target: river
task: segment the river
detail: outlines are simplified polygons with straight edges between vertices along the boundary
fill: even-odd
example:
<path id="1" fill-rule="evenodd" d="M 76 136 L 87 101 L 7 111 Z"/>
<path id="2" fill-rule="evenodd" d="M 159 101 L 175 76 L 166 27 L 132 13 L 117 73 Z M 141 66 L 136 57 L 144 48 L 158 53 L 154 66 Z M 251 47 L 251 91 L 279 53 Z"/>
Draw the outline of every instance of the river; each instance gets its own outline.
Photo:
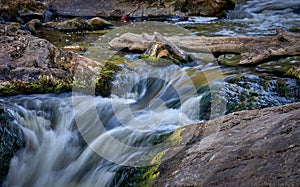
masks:
<path id="1" fill-rule="evenodd" d="M 117 74 L 113 83 L 112 94 L 108 99 L 98 96 L 80 94 L 80 90 L 75 90 L 71 93 L 58 94 L 22 95 L 0 99 L 2 104 L 21 126 L 26 140 L 26 147 L 18 152 L 11 161 L 8 176 L 2 186 L 28 186 L 32 187 L 49 186 L 123 186 L 128 174 L 120 169 L 127 167 L 132 168 L 150 166 L 154 164 L 152 158 L 167 148 L 175 145 L 167 140 L 170 133 L 183 126 L 204 121 L 234 111 L 245 109 L 269 107 L 299 101 L 299 83 L 294 79 L 286 78 L 267 70 L 263 67 L 251 68 L 225 67 L 221 66 L 213 59 L 211 54 L 191 54 L 195 63 L 191 65 L 181 66 L 173 64 L 165 66 L 157 66 L 149 64 L 143 60 L 138 58 L 138 54 L 132 54 L 111 50 L 106 43 L 114 37 L 126 32 L 132 32 L 137 33 L 158 31 L 166 36 L 175 35 L 206 35 L 210 36 L 219 35 L 261 35 L 274 34 L 276 28 L 292 29 L 299 28 L 300 14 L 300 2 L 295 0 L 280 1 L 276 0 L 268 1 L 250 0 L 246 3 L 238 6 L 234 11 L 230 12 L 227 19 L 191 17 L 189 21 L 165 23 L 157 22 L 136 23 L 117 28 L 101 33 L 84 34 L 80 33 L 69 33 L 63 36 L 64 41 L 56 45 L 76 44 L 82 42 L 91 47 L 82 54 L 97 60 L 106 60 L 121 65 L 124 69 Z M 287 60 L 292 64 L 299 64 L 299 59 Z M 59 41 L 52 38 L 54 44 Z M 73 38 L 74 34 L 79 37 Z"/>

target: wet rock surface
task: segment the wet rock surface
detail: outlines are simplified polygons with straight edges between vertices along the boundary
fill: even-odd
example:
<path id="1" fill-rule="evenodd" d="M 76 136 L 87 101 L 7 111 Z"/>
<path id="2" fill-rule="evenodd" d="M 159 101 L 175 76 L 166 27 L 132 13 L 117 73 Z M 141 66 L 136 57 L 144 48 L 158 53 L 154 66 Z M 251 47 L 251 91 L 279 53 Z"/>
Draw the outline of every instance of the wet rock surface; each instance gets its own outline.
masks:
<path id="1" fill-rule="evenodd" d="M 196 124 L 185 127 L 181 133 L 182 143 L 187 144 L 184 146 L 171 148 L 165 153 L 165 157 L 177 153 L 176 155 L 164 161 L 158 169 L 159 175 L 153 182 L 153 186 L 260 186 L 297 186 L 300 182 L 299 164 L 300 152 L 300 103 L 294 103 L 285 106 L 269 108 L 260 110 L 251 110 L 232 113 L 215 119 L 203 124 Z"/>
<path id="2" fill-rule="evenodd" d="M 17 151 L 25 146 L 25 142 L 23 134 L 21 130 L 21 128 L 14 120 L 4 109 L 0 108 L 0 185 L 1 187 L 1 183 L 7 174 L 9 168 L 9 164 L 10 160 L 14 155 Z"/>

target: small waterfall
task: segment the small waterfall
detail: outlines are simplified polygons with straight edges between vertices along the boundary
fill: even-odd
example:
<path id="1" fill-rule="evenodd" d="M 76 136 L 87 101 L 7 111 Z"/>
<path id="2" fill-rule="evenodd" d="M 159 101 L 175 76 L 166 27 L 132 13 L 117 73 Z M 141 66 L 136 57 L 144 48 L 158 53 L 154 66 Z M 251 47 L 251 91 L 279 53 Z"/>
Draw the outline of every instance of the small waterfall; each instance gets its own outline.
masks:
<path id="1" fill-rule="evenodd" d="M 115 83 L 114 92 L 111 98 L 82 95 L 78 93 L 54 95 L 41 95 L 19 96 L 2 99 L 1 101 L 22 127 L 26 141 L 26 147 L 22 150 L 11 160 L 9 173 L 3 186 L 29 186 L 33 187 L 48 186 L 110 186 L 120 166 L 145 166 L 149 164 L 148 160 L 155 154 L 171 146 L 163 142 L 153 143 L 158 139 L 172 132 L 181 126 L 197 122 L 198 117 L 191 107 L 194 106 L 199 107 L 199 101 L 197 91 L 192 85 L 185 71 L 176 66 L 154 68 L 150 70 L 150 66 L 140 66 L 133 72 L 125 72 L 118 77 Z"/>

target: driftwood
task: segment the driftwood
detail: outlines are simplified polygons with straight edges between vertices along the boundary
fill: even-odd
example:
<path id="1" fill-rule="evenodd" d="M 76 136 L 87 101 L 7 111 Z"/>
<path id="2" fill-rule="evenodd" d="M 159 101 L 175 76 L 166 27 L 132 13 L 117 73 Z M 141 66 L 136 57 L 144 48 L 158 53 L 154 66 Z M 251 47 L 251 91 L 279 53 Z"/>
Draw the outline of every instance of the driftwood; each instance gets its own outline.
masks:
<path id="1" fill-rule="evenodd" d="M 155 31 L 153 40 L 150 44 L 145 52 L 142 56 L 142 58 L 148 58 L 159 63 L 163 57 L 163 61 L 165 61 L 165 59 L 169 59 L 170 60 L 174 63 L 179 65 L 187 63 L 192 60 L 191 59 L 185 52 L 172 43 L 167 40 L 160 34 L 156 32 Z"/>
<path id="2" fill-rule="evenodd" d="M 239 54 L 243 57 L 239 63 L 241 65 L 254 65 L 283 57 L 300 55 L 300 34 L 298 33 L 285 32 L 278 28 L 276 35 L 258 37 L 242 36 L 228 36 L 216 37 L 194 36 L 179 36 L 165 37 L 166 40 L 176 45 L 180 48 L 188 52 L 197 52 L 212 53 L 216 57 L 217 57 L 223 54 Z M 121 36 L 113 39 L 110 43 L 111 48 L 127 49 L 133 51 L 146 51 L 149 46 L 154 39 L 153 35 L 143 34 L 138 34 L 126 33 Z"/>

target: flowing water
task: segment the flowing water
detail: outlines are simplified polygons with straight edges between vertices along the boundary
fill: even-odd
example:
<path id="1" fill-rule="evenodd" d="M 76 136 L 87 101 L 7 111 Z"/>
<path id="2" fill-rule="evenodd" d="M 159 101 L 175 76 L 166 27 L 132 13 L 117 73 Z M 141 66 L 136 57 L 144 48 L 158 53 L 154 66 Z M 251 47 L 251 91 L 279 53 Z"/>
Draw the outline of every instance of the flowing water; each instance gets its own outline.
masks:
<path id="1" fill-rule="evenodd" d="M 144 24 L 142 28 L 139 24 L 110 31 L 99 40 L 94 41 L 95 37 L 104 33 L 94 33 L 80 38 L 73 43 L 77 44 L 81 41 L 93 45 L 83 54 L 91 58 L 105 60 L 121 64 L 124 69 L 117 75 L 113 85 L 111 98 L 104 98 L 99 96 L 83 95 L 77 92 L 63 94 L 23 95 L 0 99 L 1 103 L 22 127 L 26 141 L 26 147 L 18 152 L 11 161 L 9 173 L 3 186 L 105 186 L 120 185 L 126 176 L 115 178 L 121 166 L 136 167 L 153 165 L 151 158 L 174 144 L 166 140 L 169 134 L 182 126 L 195 123 L 222 115 L 232 111 L 250 108 L 259 108 L 284 104 L 299 101 L 300 92 L 298 83 L 295 79 L 282 78 L 272 74 L 257 72 L 255 68 L 228 68 L 219 66 L 209 54 L 193 54 L 195 64 L 183 67 L 175 65 L 161 66 L 149 65 L 135 54 L 127 54 L 110 50 L 106 43 L 113 37 L 129 31 L 139 33 L 146 31 L 150 33 L 158 30 L 165 35 L 188 35 L 193 33 L 173 25 L 158 23 Z M 249 0 L 246 4 L 239 6 L 229 15 L 229 19 L 223 20 L 215 19 L 191 18 L 189 22 L 179 22 L 175 24 L 184 26 L 196 34 L 217 35 L 237 35 L 242 34 L 257 35 L 274 33 L 274 29 L 279 26 L 288 29 L 299 26 L 299 1 L 263 1 Z M 69 45 L 72 32 L 62 39 Z M 251 105 L 240 106 L 243 102 Z"/>
<path id="2" fill-rule="evenodd" d="M 297 30 L 299 33 L 300 21 L 300 1 L 296 0 L 288 0 L 284 1 L 276 0 L 249 0 L 245 3 L 237 4 L 235 10 L 228 12 L 228 18 L 224 19 L 212 18 L 201 18 L 197 17 L 188 19 L 189 21 L 175 23 L 190 29 L 199 35 L 207 35 L 211 36 L 216 35 L 263 35 L 274 34 L 277 28 L 282 28 L 288 30 Z"/>

